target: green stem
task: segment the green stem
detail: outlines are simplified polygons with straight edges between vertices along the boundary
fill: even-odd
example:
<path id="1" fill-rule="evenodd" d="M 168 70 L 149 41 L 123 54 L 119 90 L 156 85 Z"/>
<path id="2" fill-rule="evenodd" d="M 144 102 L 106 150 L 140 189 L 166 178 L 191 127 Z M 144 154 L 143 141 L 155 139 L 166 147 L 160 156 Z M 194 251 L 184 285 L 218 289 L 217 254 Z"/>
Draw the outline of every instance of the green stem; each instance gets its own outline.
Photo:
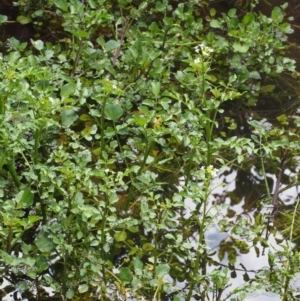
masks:
<path id="1" fill-rule="evenodd" d="M 13 163 L 9 160 L 7 158 L 6 162 L 8 169 L 13 180 L 17 188 L 20 189 L 21 185 L 21 182 L 18 176 Z"/>
<path id="2" fill-rule="evenodd" d="M 77 67 L 79 63 L 79 62 L 82 52 L 84 44 L 84 41 L 81 41 L 76 55 L 75 61 L 73 67 L 73 69 L 71 75 L 73 78 L 76 72 Z"/>
<path id="3" fill-rule="evenodd" d="M 101 139 L 100 154 L 100 158 L 103 159 L 104 145 L 105 144 L 104 139 L 104 130 L 105 114 L 106 98 L 105 98 L 103 102 L 102 110 L 101 115 Z"/>
<path id="4" fill-rule="evenodd" d="M 136 175 L 137 178 L 141 173 L 143 169 L 143 167 L 146 163 L 146 161 L 154 145 L 154 143 L 155 142 L 151 141 L 147 150 L 144 154 L 144 157 L 139 169 Z M 132 185 L 131 185 L 127 196 L 125 201 L 125 205 L 124 209 L 127 210 L 129 204 L 132 199 L 134 190 L 134 186 Z"/>
<path id="5" fill-rule="evenodd" d="M 209 193 L 209 187 L 211 176 L 206 169 L 205 176 L 205 184 L 204 182 L 205 195 L 202 202 L 197 205 L 195 211 L 198 216 L 199 212 L 199 211 L 203 203 L 203 213 L 201 217 L 201 221 L 197 215 L 196 217 L 199 230 L 199 237 L 198 241 L 197 254 L 193 271 L 193 278 L 191 282 L 186 300 L 187 301 L 191 299 L 193 292 L 195 286 L 197 281 L 196 276 L 199 272 L 200 266 L 202 269 L 202 275 L 206 275 L 206 265 L 207 263 L 205 245 L 205 228 L 207 209 L 207 204 Z M 211 120 L 211 110 L 206 110 L 206 122 L 204 128 L 205 128 L 207 149 L 206 162 L 206 168 L 211 164 L 212 153 L 211 146 L 212 135 L 214 120 Z M 203 71 L 201 84 L 202 86 L 202 100 L 203 106 L 207 108 L 207 101 L 205 93 L 205 74 Z M 202 61 L 202 71 L 205 68 L 203 60 Z"/>

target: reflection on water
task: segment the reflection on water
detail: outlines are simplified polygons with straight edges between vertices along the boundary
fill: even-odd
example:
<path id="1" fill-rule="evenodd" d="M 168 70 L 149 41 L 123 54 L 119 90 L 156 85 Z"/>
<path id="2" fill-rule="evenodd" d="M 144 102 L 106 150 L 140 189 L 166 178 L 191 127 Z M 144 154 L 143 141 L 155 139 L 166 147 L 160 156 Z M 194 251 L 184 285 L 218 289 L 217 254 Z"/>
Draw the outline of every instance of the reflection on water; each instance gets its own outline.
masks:
<path id="1" fill-rule="evenodd" d="M 217 178 L 212 182 L 212 187 L 217 187 L 213 192 L 209 200 L 211 208 L 216 204 L 220 204 L 219 208 L 223 208 L 218 213 L 221 219 L 228 216 L 235 224 L 239 218 L 247 221 L 249 225 L 254 225 L 257 215 L 261 213 L 270 214 L 273 209 L 269 200 L 260 202 L 264 197 L 265 190 L 264 183 L 264 177 L 258 173 L 256 168 L 252 167 L 248 172 L 244 171 L 226 170 Z M 270 268 L 268 260 L 268 251 L 274 252 L 283 251 L 283 245 L 287 245 L 289 242 L 284 240 L 282 235 L 275 231 L 271 231 L 269 227 L 274 228 L 275 220 L 270 218 L 268 227 L 261 232 L 261 236 L 268 240 L 269 248 L 257 242 L 253 247 L 253 241 L 248 239 L 249 251 L 237 250 L 238 252 L 232 273 L 231 286 L 224 291 L 223 298 L 235 288 L 245 285 L 245 274 L 248 278 L 246 282 L 250 283 L 251 279 L 255 279 L 256 274 L 263 270 L 263 268 Z M 230 245 L 232 240 L 242 238 L 247 241 L 246 237 L 247 233 L 243 232 L 238 235 L 232 232 L 222 232 L 219 226 L 215 225 L 206 232 L 206 240 L 211 252 L 216 252 L 214 259 L 218 263 L 220 256 L 220 250 L 226 243 Z M 281 184 L 279 197 L 282 202 L 282 210 L 292 206 L 296 203 L 299 192 L 299 186 L 289 186 L 286 184 Z M 280 300 L 280 296 L 270 292 L 259 290 L 247 295 L 246 301 L 253 301 Z M 270 187 L 270 192 L 274 194 L 277 181 L 276 176 L 270 173 L 265 174 Z M 292 171 L 287 167 L 284 172 L 287 178 L 292 178 L 299 170 Z M 300 290 L 300 277 L 296 277 L 291 287 Z M 220 263 L 225 266 L 228 266 L 228 262 L 229 248 Z M 228 208 L 220 206 L 222 204 L 229 204 Z M 219 186 L 220 182 L 226 183 L 224 186 Z M 280 214 L 276 219 L 280 220 Z M 278 240 L 280 240 L 281 244 L 277 244 Z M 212 271 L 214 267 L 210 267 Z M 293 248 L 296 245 L 292 244 Z"/>

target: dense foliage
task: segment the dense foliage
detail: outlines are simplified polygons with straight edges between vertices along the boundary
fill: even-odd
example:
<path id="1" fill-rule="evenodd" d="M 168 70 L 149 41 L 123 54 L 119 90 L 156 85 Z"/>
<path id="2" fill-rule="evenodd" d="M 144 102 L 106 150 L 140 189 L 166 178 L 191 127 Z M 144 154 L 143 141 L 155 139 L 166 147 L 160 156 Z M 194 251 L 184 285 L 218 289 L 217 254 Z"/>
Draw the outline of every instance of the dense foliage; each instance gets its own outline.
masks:
<path id="1" fill-rule="evenodd" d="M 277 95 L 276 85 L 281 75 L 295 73 L 294 61 L 287 56 L 285 42 L 292 29 L 283 16 L 286 6 L 274 7 L 270 17 L 254 12 L 255 1 L 248 1 L 240 11 L 234 8 L 220 14 L 200 1 L 159 1 L 49 0 L 45 1 L 18 1 L 18 23 L 32 25 L 36 32 L 29 42 L 22 42 L 12 37 L 5 43 L 0 59 L 2 80 L 0 84 L 0 194 L 1 276 L 25 297 L 43 301 L 44 287 L 50 287 L 54 292 L 53 300 L 175 300 L 242 300 L 248 291 L 266 288 L 281 295 L 283 300 L 292 300 L 292 290 L 289 281 L 298 269 L 298 254 L 287 244 L 284 263 L 275 253 L 270 253 L 270 266 L 261 271 L 250 282 L 246 269 L 243 287 L 230 289 L 230 277 L 239 252 L 246 253 L 250 247 L 259 244 L 268 245 L 267 236 L 260 235 L 269 227 L 270 216 L 262 213 L 257 215 L 257 224 L 242 217 L 228 218 L 226 205 L 209 203 L 218 175 L 233 168 L 248 169 L 254 159 L 259 159 L 266 184 L 264 196 L 260 201 L 277 207 L 279 191 L 270 192 L 265 169 L 272 167 L 280 183 L 285 164 L 297 156 L 299 151 L 299 118 L 281 114 L 272 125 L 254 115 L 243 132 L 239 125 L 239 118 L 228 113 L 237 107 L 242 111 L 259 103 L 261 95 Z M 231 236 L 219 250 L 220 262 L 228 253 L 228 265 L 216 262 L 206 240 L 205 233 L 214 225 Z M 289 214 L 291 227 L 289 238 L 293 239 L 294 211 Z M 0 20 L 3 26 L 10 20 L 2 14 Z M 297 170 L 294 178 L 289 186 L 297 185 Z"/>

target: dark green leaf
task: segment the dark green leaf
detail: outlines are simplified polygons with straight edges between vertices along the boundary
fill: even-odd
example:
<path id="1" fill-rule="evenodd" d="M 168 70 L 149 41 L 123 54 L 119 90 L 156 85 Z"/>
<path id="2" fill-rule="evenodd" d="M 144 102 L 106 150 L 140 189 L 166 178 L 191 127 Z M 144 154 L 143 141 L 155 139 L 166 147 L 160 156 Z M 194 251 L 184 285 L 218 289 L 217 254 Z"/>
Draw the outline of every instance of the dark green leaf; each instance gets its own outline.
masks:
<path id="1" fill-rule="evenodd" d="M 120 272 L 118 276 L 120 280 L 124 283 L 129 283 L 132 279 L 132 274 L 131 270 L 127 267 L 121 267 L 120 270 Z"/>

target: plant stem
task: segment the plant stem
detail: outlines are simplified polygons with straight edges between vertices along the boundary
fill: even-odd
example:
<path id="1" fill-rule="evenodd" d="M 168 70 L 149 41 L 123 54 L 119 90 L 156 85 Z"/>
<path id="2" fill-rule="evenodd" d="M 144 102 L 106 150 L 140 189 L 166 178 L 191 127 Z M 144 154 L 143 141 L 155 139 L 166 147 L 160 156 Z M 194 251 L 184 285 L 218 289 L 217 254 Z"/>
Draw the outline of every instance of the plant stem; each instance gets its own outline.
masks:
<path id="1" fill-rule="evenodd" d="M 15 184 L 18 189 L 19 190 L 21 186 L 21 183 L 16 171 L 14 165 L 11 161 L 7 159 L 6 162 L 6 163 L 8 167 L 8 169 L 13 180 Z"/>

